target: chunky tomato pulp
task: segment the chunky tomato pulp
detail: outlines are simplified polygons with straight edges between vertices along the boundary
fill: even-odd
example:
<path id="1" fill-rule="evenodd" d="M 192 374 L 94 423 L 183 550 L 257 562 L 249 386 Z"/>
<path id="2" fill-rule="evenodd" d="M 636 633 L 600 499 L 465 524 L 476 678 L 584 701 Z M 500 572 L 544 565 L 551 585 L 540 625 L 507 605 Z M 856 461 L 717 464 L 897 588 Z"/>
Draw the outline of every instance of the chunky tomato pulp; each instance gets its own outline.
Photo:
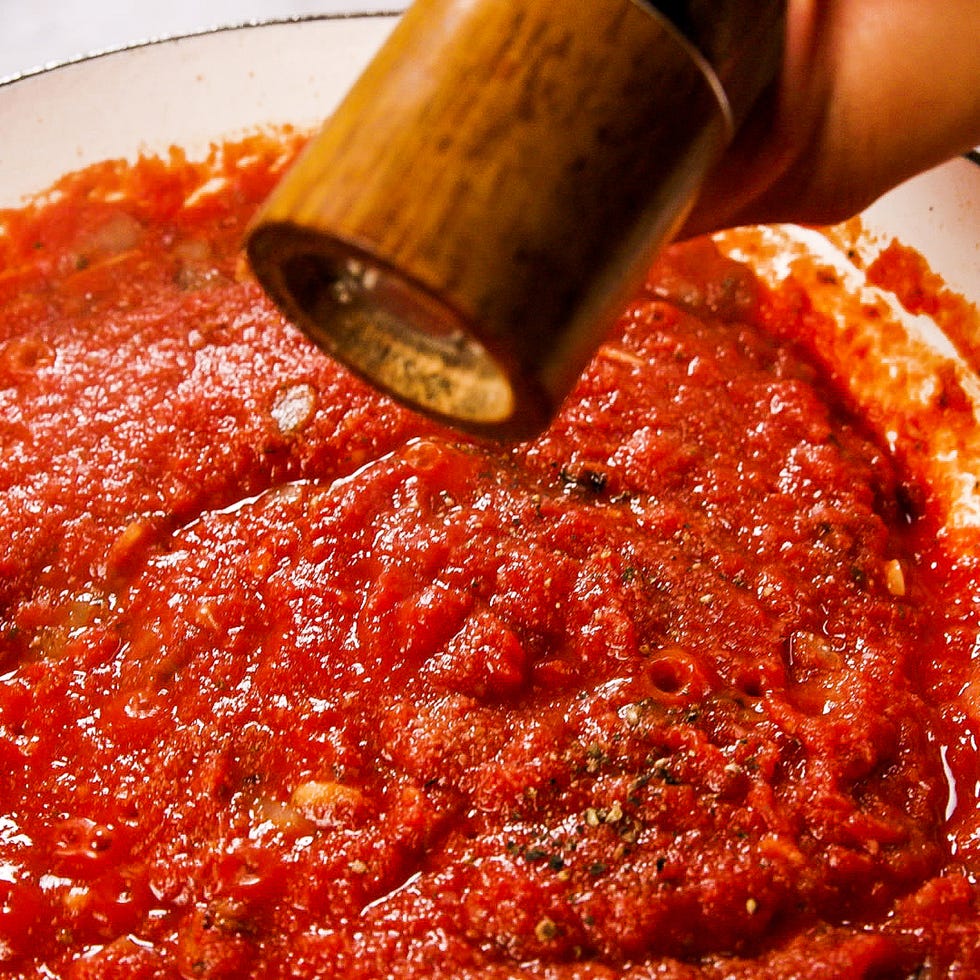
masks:
<path id="1" fill-rule="evenodd" d="M 15 977 L 980 977 L 972 710 L 964 696 L 977 643 L 976 566 L 949 545 L 928 485 L 849 409 L 808 350 L 821 322 L 798 283 L 771 290 L 705 240 L 665 255 L 547 434 L 516 449 L 473 445 L 383 399 L 317 351 L 276 314 L 240 262 L 241 231 L 282 165 L 280 143 L 253 139 L 202 165 L 182 159 L 103 165 L 67 178 L 43 201 L 3 216 L 0 263 L 0 975 Z"/>

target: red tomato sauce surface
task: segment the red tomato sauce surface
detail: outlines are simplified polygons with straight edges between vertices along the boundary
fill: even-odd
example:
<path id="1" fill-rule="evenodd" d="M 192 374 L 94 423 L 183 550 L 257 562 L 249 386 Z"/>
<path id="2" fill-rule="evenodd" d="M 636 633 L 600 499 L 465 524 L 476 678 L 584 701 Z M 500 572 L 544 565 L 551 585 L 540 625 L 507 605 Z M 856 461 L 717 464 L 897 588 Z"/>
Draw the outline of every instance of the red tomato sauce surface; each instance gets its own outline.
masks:
<path id="1" fill-rule="evenodd" d="M 980 976 L 977 853 L 950 828 L 976 806 L 971 714 L 957 701 L 976 641 L 977 582 L 938 541 L 927 489 L 872 436 L 798 341 L 816 315 L 800 287 L 772 290 L 706 240 L 675 247 L 662 258 L 549 431 L 519 448 L 477 446 L 390 403 L 317 351 L 274 311 L 241 263 L 241 233 L 283 165 L 280 142 L 254 138 L 198 165 L 182 158 L 101 165 L 68 177 L 42 202 L 1 215 L 0 265 L 0 976 L 89 978 L 402 977 L 691 978 Z"/>

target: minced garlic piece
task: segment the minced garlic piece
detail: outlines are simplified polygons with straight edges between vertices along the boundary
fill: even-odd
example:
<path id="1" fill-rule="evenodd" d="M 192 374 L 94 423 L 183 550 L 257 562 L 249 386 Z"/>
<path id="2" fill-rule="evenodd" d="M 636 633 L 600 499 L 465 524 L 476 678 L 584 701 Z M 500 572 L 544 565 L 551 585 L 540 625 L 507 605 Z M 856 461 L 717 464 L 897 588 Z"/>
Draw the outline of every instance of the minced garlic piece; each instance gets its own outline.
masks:
<path id="1" fill-rule="evenodd" d="M 906 587 L 905 578 L 901 563 L 898 559 L 892 559 L 884 563 L 885 586 L 890 594 L 897 597 L 903 597 L 906 593 Z"/>

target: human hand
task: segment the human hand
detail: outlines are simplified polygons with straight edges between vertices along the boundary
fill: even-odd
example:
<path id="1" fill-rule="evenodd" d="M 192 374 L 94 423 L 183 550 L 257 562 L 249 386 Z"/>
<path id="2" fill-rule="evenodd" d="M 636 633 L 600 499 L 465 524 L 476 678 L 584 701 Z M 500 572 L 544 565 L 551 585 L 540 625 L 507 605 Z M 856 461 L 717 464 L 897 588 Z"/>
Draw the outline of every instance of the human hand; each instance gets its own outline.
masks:
<path id="1" fill-rule="evenodd" d="M 784 221 L 827 223 L 848 218 L 906 179 L 980 143 L 980 79 L 977 72 L 977 55 L 980 50 L 980 2 L 976 0 L 788 0 L 786 52 L 780 80 L 752 113 L 705 187 L 681 235 L 685 236 L 739 224 Z"/>

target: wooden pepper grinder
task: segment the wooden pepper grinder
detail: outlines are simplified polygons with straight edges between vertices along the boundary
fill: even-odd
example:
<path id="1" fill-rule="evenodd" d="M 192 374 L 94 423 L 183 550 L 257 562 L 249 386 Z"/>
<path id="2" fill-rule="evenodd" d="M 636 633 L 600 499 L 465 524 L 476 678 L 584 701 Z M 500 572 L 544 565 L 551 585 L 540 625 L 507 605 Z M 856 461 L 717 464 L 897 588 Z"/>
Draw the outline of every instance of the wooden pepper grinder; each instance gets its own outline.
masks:
<path id="1" fill-rule="evenodd" d="M 651 3 L 641 0 L 416 0 L 365 72 L 275 190 L 250 231 L 247 250 L 256 275 L 282 309 L 324 349 L 402 401 L 478 435 L 522 439 L 546 426 L 663 244 L 677 231 L 707 173 L 779 63 L 785 0 L 697 0 Z"/>

